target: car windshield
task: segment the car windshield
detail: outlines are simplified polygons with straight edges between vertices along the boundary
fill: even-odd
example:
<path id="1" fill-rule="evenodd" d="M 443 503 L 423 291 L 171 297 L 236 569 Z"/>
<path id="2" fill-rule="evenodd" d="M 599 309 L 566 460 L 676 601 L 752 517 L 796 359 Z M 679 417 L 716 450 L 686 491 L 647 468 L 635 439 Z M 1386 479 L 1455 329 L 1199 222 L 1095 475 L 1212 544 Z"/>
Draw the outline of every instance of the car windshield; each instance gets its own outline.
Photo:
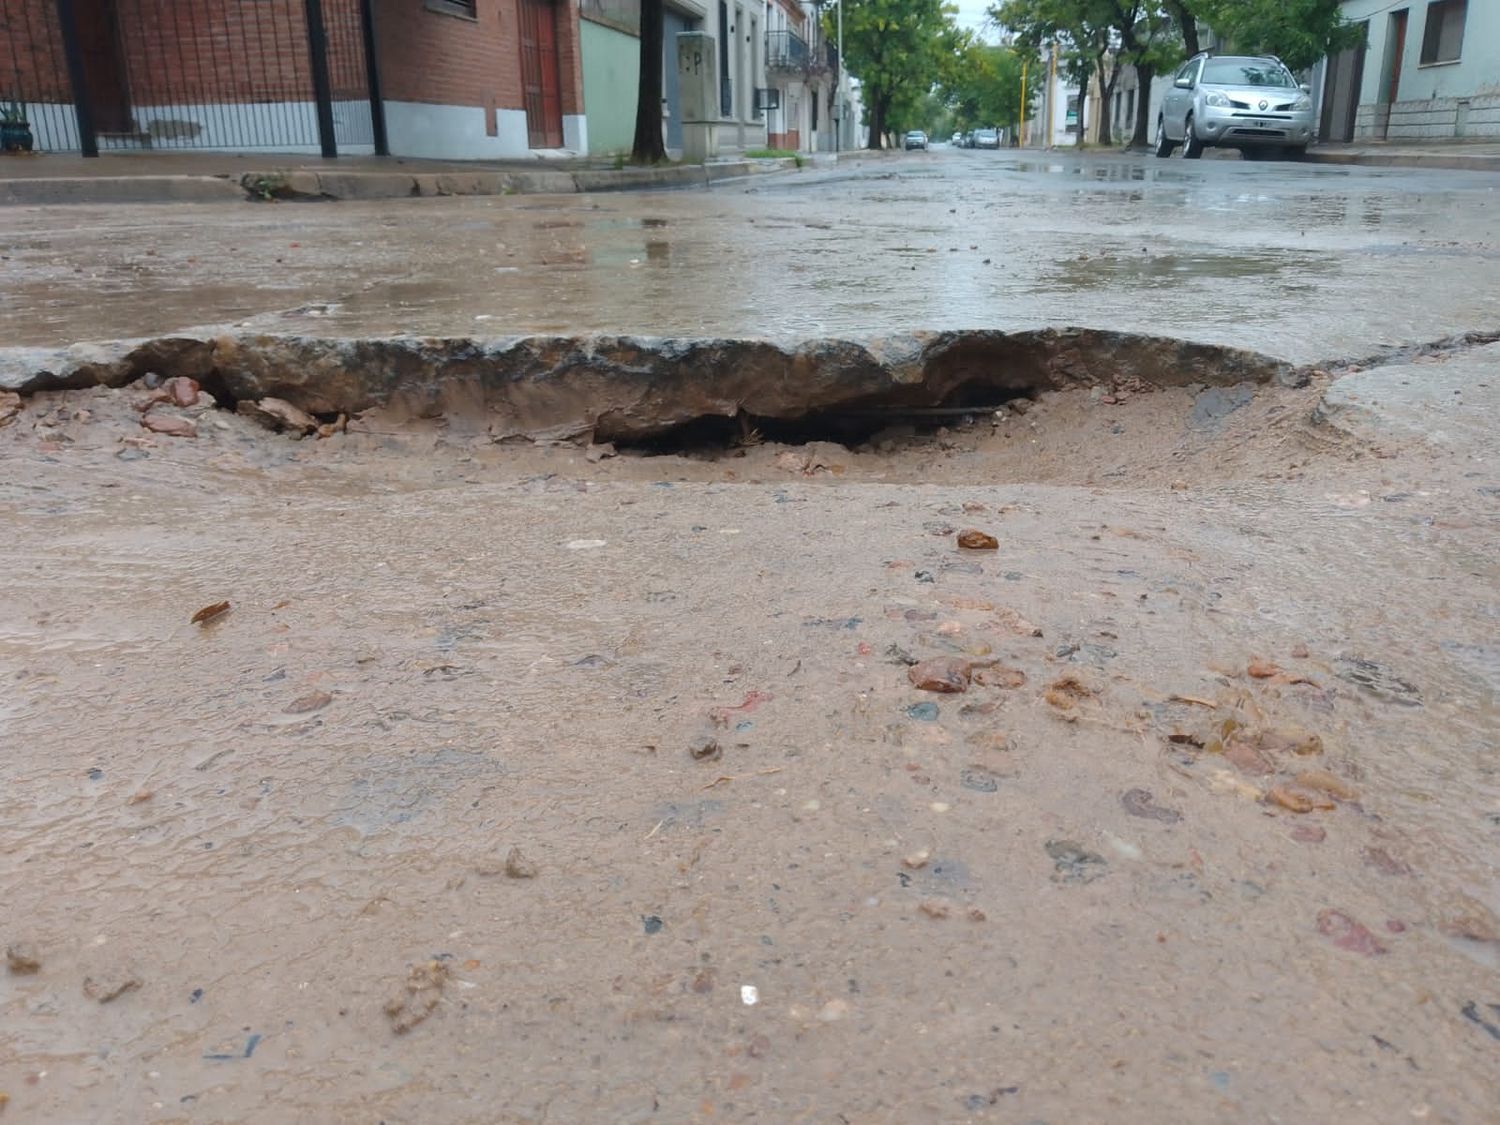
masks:
<path id="1" fill-rule="evenodd" d="M 982 129 L 978 131 L 979 135 L 987 137 L 995 135 L 996 131 L 992 129 Z"/>
<path id="2" fill-rule="evenodd" d="M 1294 84 L 1289 74 L 1281 67 L 1269 61 L 1249 60 L 1211 59 L 1205 64 L 1200 82 L 1210 84 L 1255 87 L 1290 88 Z"/>

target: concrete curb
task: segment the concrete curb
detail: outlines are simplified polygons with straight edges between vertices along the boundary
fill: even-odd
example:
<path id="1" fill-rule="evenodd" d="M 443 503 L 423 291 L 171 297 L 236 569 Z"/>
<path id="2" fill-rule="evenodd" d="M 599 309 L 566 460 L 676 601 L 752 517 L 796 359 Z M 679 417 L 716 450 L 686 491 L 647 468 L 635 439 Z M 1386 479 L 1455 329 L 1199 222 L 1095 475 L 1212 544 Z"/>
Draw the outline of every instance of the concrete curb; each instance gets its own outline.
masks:
<path id="1" fill-rule="evenodd" d="M 175 203 L 200 203 L 245 200 L 246 193 L 239 183 L 226 176 L 163 176 L 35 178 L 0 180 L 0 205 L 103 204 L 168 202 Z"/>
<path id="2" fill-rule="evenodd" d="M 267 170 L 237 176 L 119 176 L 0 179 L 0 206 L 20 205 L 215 202 L 276 199 L 310 201 L 372 200 L 398 198 L 659 190 L 702 187 L 723 181 L 798 169 L 796 159 L 722 161 L 708 164 L 614 169 L 544 170 L 449 170 L 440 172 Z"/>
<path id="3" fill-rule="evenodd" d="M 1304 155 L 1303 162 L 1308 163 L 1378 167 L 1461 170 L 1480 172 L 1500 172 L 1500 156 L 1423 153 L 1367 153 L 1321 152 L 1313 148 Z"/>

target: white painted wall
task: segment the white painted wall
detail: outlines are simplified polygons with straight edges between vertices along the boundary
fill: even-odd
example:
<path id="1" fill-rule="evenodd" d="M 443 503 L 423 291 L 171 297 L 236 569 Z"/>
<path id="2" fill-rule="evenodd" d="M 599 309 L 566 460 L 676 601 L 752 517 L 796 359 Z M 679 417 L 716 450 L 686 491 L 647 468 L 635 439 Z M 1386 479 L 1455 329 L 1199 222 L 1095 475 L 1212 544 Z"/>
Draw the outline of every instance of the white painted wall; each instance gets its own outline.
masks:
<path id="1" fill-rule="evenodd" d="M 386 101 L 385 106 L 389 147 L 393 155 L 441 159 L 485 159 L 525 157 L 530 153 L 525 111 L 516 109 L 496 109 L 497 136 L 486 135 L 486 111 L 481 107 Z"/>
<path id="2" fill-rule="evenodd" d="M 1341 9 L 1346 19 L 1367 24 L 1367 46 L 1357 107 L 1354 139 L 1423 140 L 1500 138 L 1500 0 L 1468 0 L 1460 54 L 1456 61 L 1421 63 L 1431 0 L 1413 0 L 1405 6 L 1407 22 L 1395 100 L 1391 102 L 1389 87 L 1395 43 L 1392 15 L 1401 5 L 1372 0 L 1346 0 Z"/>
<path id="3" fill-rule="evenodd" d="M 575 115 L 566 115 L 562 115 L 563 140 L 564 148 L 573 152 L 582 154 L 588 152 L 587 141 L 588 132 L 586 116 L 581 114 Z"/>
<path id="4" fill-rule="evenodd" d="M 1500 95 L 1500 0 L 1468 0 L 1461 56 L 1457 62 L 1425 65 L 1420 64 L 1429 2 L 1414 0 L 1406 5 L 1408 16 L 1404 53 L 1398 88 L 1399 102 L 1481 94 Z M 1384 0 L 1348 0 L 1342 5 L 1344 17 L 1352 22 L 1369 21 L 1368 45 L 1359 100 L 1361 104 L 1385 101 L 1388 73 L 1385 68 L 1392 11 L 1401 8 Z"/>

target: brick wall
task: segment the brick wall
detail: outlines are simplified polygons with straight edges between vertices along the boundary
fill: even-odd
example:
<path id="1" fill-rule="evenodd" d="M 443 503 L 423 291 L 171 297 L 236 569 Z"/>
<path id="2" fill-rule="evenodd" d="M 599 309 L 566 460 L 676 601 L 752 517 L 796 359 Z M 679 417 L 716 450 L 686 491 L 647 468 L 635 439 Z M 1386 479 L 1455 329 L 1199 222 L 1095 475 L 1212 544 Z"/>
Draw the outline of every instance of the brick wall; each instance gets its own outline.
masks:
<path id="1" fill-rule="evenodd" d="M 138 105 L 310 100 L 313 95 L 305 13 L 300 0 L 264 0 L 251 6 L 234 0 L 197 0 L 189 4 L 166 3 L 161 0 L 119 0 L 117 7 L 123 52 L 130 81 L 131 102 Z"/>
<path id="2" fill-rule="evenodd" d="M 313 98 L 304 0 L 118 0 L 121 47 L 133 105 L 297 101 Z M 374 0 L 378 49 L 384 96 L 391 100 L 500 109 L 523 109 L 519 35 L 519 0 L 478 0 L 474 19 L 433 10 L 422 0 Z M 54 0 L 0 0 L 0 33 L 6 37 L 0 53 L 0 98 L 64 102 L 72 101 Z M 330 68 L 335 99 L 363 97 L 366 89 L 358 0 L 324 0 L 325 25 L 330 45 Z M 555 0 L 561 112 L 570 116 L 583 114 L 581 52 L 577 0 Z"/>
<path id="3" fill-rule="evenodd" d="M 375 10 L 383 91 L 388 99 L 454 105 L 477 105 L 489 108 L 523 108 L 519 35 L 519 0 L 478 0 L 474 20 L 428 9 L 421 0 L 376 0 Z M 582 114 L 583 107 L 577 0 L 558 0 L 556 8 L 561 101 L 563 114 Z"/>
<path id="4" fill-rule="evenodd" d="M 63 103 L 71 102 L 72 96 L 54 4 L 39 0 L 0 0 L 0 71 L 0 100 L 16 99 L 21 101 Z"/>
<path id="5" fill-rule="evenodd" d="M 478 0 L 474 20 L 428 9 L 422 0 L 375 0 L 374 8 L 383 96 L 391 100 L 520 109 L 522 100 L 515 0 Z"/>

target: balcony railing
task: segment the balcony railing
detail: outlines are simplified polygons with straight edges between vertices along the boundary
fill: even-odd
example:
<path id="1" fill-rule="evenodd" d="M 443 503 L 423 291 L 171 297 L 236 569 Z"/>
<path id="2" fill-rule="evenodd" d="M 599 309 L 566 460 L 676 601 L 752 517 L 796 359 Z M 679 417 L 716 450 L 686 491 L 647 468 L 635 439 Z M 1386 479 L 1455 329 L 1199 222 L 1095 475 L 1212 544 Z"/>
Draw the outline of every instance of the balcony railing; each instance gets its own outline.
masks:
<path id="1" fill-rule="evenodd" d="M 766 36 L 766 63 L 768 70 L 801 71 L 806 69 L 809 59 L 808 43 L 799 35 L 790 31 L 769 31 Z"/>
<path id="2" fill-rule="evenodd" d="M 836 46 L 826 41 L 811 45 L 796 32 L 788 31 L 773 31 L 766 34 L 766 63 L 768 71 L 792 72 L 806 74 L 814 74 L 838 71 L 839 61 Z"/>

